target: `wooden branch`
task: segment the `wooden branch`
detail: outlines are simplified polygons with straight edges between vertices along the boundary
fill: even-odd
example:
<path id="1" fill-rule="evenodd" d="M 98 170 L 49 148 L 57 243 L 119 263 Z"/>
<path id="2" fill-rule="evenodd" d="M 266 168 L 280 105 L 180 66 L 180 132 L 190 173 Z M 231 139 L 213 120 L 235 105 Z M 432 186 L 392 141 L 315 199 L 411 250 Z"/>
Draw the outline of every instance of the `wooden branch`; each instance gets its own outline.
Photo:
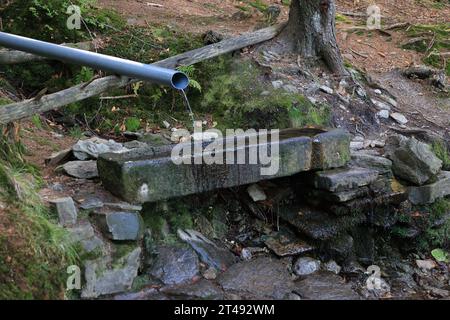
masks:
<path id="1" fill-rule="evenodd" d="M 221 42 L 216 43 L 197 49 L 168 58 L 155 63 L 153 64 L 155 65 L 168 68 L 175 68 L 179 66 L 187 66 L 231 52 L 269 40 L 275 37 L 284 28 L 285 24 L 281 24 L 266 28 L 253 32 L 244 34 L 240 36 L 222 40 Z"/>
<path id="2" fill-rule="evenodd" d="M 0 49 L 0 65 L 9 65 L 30 62 L 47 60 L 46 57 L 39 56 L 32 54 L 20 51 L 4 49 Z M 79 43 L 72 44 L 74 43 L 62 44 L 62 45 L 89 51 L 94 49 L 94 44 L 91 42 L 83 42 Z"/>
<path id="3" fill-rule="evenodd" d="M 42 96 L 39 100 L 33 99 L 2 106 L 0 108 L 0 125 L 28 117 L 34 114 L 44 112 L 59 108 L 63 106 L 98 95 L 103 92 L 112 89 L 126 86 L 139 80 L 126 77 L 108 76 L 93 81 L 87 85 L 82 84 L 54 93 Z M 234 38 L 226 39 L 218 43 L 213 44 L 162 60 L 154 64 L 161 67 L 172 68 L 194 64 L 227 53 L 272 39 L 284 28 L 284 24 L 281 24 L 242 35 Z"/>

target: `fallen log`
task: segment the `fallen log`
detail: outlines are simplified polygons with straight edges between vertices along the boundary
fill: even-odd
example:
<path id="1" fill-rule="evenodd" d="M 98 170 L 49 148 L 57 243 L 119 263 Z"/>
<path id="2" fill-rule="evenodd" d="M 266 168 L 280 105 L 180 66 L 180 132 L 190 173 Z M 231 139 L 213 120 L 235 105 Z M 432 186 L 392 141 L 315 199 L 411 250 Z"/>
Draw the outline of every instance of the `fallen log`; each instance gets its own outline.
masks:
<path id="1" fill-rule="evenodd" d="M 20 51 L 15 50 L 1 49 L 0 52 L 0 65 L 10 65 L 31 62 L 49 60 L 45 57 L 39 56 L 32 54 Z M 89 51 L 95 49 L 95 45 L 91 42 L 83 42 L 79 43 L 73 43 L 61 44 L 64 46 L 71 47 L 75 48 Z"/>
<path id="2" fill-rule="evenodd" d="M 0 107 L 0 124 L 3 124 L 22 119 L 37 113 L 40 113 L 60 108 L 60 107 L 98 95 L 110 89 L 122 87 L 132 83 L 138 82 L 139 80 L 126 77 L 112 76 L 107 76 L 90 82 L 81 84 L 58 92 L 42 96 L 38 99 L 31 99 L 11 104 L 5 105 Z M 226 39 L 218 43 L 213 44 L 171 57 L 154 63 L 154 65 L 167 68 L 173 68 L 190 65 L 209 59 L 272 39 L 284 28 L 285 24 L 280 24 L 242 35 L 237 37 Z"/>

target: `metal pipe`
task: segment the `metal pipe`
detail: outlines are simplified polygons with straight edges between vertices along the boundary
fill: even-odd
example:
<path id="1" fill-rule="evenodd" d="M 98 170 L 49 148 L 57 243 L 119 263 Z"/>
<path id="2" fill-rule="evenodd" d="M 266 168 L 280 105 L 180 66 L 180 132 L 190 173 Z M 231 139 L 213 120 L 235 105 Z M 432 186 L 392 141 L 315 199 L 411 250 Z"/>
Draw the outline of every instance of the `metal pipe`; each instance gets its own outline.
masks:
<path id="1" fill-rule="evenodd" d="M 86 66 L 119 74 L 146 81 L 168 85 L 176 89 L 181 90 L 185 89 L 189 83 L 189 78 L 182 72 L 174 70 L 141 63 L 129 60 L 96 53 L 74 48 L 67 47 L 33 39 L 2 32 L 0 32 L 0 45 L 13 49 L 31 53 L 53 59 Z"/>

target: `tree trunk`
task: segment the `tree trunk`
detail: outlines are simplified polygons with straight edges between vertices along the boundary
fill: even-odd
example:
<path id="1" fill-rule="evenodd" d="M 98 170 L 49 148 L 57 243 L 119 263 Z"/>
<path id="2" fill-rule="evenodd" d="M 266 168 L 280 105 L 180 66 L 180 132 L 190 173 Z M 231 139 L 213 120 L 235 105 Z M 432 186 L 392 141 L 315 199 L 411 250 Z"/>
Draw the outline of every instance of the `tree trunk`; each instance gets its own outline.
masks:
<path id="1" fill-rule="evenodd" d="M 290 46 L 292 51 L 296 52 L 306 58 L 313 58 L 318 57 L 323 59 L 332 72 L 342 76 L 349 75 L 345 69 L 341 55 L 336 41 L 335 22 L 335 18 L 336 8 L 334 0 L 292 0 L 290 9 L 288 25 L 280 36 L 285 39 Z"/>

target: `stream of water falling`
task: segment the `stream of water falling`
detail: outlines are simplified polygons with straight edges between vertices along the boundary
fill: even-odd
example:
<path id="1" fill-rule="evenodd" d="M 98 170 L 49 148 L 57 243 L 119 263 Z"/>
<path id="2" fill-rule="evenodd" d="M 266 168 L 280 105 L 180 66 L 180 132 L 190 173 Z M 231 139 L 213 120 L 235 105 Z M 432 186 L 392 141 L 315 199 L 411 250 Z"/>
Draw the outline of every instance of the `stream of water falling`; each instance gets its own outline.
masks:
<path id="1" fill-rule="evenodd" d="M 185 91 L 184 89 L 183 89 L 179 91 L 181 91 L 182 95 L 184 98 L 185 104 L 187 108 L 188 113 L 192 121 L 192 124 L 195 129 L 195 119 L 194 114 L 192 110 L 191 106 Z"/>

